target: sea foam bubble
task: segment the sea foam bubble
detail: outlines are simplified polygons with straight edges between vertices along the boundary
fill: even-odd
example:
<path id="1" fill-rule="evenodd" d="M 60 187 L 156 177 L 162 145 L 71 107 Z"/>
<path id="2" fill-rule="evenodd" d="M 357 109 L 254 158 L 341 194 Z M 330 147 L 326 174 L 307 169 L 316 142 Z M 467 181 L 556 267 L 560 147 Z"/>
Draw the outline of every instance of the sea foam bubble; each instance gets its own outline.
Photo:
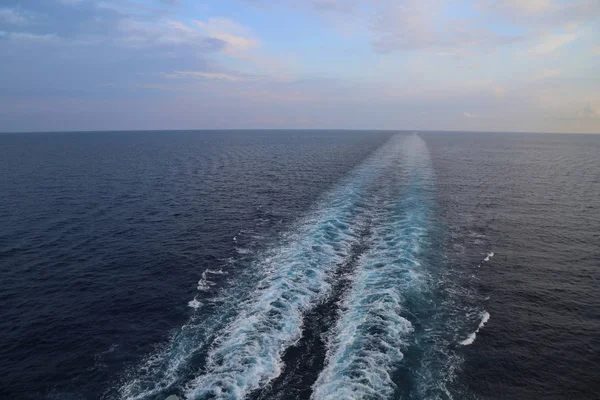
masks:
<path id="1" fill-rule="evenodd" d="M 485 325 L 488 321 L 490 317 L 490 315 L 487 311 L 483 311 L 481 315 L 481 320 L 479 324 L 477 329 L 472 333 L 467 336 L 467 338 L 459 342 L 460 345 L 466 346 L 471 345 L 475 341 L 477 334 Z"/>

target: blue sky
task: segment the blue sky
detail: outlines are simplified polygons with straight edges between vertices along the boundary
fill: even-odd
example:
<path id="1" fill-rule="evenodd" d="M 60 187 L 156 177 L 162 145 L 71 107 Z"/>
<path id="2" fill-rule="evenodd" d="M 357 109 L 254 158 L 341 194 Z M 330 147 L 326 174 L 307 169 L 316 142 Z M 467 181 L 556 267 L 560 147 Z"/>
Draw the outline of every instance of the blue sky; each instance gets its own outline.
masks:
<path id="1" fill-rule="evenodd" d="M 0 131 L 160 129 L 302 128 L 520 131 L 600 133 L 600 0 L 225 0 L 0 0 Z"/>

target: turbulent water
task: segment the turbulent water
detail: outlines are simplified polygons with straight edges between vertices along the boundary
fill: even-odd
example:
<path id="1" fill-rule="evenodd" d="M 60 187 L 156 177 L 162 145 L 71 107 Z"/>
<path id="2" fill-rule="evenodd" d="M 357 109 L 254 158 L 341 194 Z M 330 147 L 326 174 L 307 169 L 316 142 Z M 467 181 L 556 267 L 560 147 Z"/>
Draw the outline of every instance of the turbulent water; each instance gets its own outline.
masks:
<path id="1" fill-rule="evenodd" d="M 275 131 L 204 132 L 128 132 L 1 135 L 0 258 L 3 286 L 0 313 L 0 394 L 25 399 L 163 399 L 173 394 L 185 399 L 406 399 L 599 398 L 598 364 L 600 223 L 600 138 L 591 136 L 391 132 Z"/>

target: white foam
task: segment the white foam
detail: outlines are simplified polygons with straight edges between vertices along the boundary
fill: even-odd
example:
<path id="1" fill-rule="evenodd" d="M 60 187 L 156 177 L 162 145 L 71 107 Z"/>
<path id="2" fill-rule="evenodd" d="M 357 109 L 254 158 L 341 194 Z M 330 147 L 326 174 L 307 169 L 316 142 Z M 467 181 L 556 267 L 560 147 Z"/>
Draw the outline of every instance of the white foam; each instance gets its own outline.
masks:
<path id="1" fill-rule="evenodd" d="M 200 303 L 195 297 L 194 299 L 189 302 L 188 301 L 188 306 L 196 310 L 198 310 L 202 305 L 201 301 Z"/>
<path id="2" fill-rule="evenodd" d="M 399 365 L 404 356 L 403 352 L 410 342 L 413 326 L 404 316 L 412 315 L 405 307 L 405 297 L 408 293 L 422 291 L 428 275 L 418 256 L 427 238 L 427 222 L 428 208 L 426 199 L 422 196 L 428 181 L 426 160 L 418 154 L 424 144 L 420 139 L 407 142 L 405 147 L 408 154 L 400 158 L 406 168 L 401 165 L 395 171 L 409 170 L 409 181 L 415 180 L 401 201 L 396 200 L 401 196 L 400 188 L 391 184 L 384 191 L 378 213 L 373 218 L 373 236 L 371 250 L 362 258 L 353 281 L 353 285 L 342 305 L 342 313 L 329 339 L 326 364 L 313 387 L 312 400 L 386 399 L 393 395 L 396 386 L 392 379 L 392 373 Z M 390 181 L 395 181 L 393 174 Z"/>
<path id="3" fill-rule="evenodd" d="M 486 257 L 483 261 L 486 262 L 490 261 L 490 259 L 494 257 L 494 252 L 489 252 L 491 253 L 488 253 Z"/>
<path id="4" fill-rule="evenodd" d="M 206 269 L 202 274 L 202 276 L 197 285 L 197 290 L 202 291 L 206 291 L 210 290 L 211 286 L 213 286 L 216 284 L 214 282 L 210 281 L 208 276 L 209 274 L 216 275 L 220 275 L 225 274 L 222 269 L 218 270 L 214 270 Z"/>
<path id="5" fill-rule="evenodd" d="M 307 235 L 298 238 L 272 256 L 265 258 L 263 267 L 269 270 L 268 274 L 259 284 L 259 289 L 250 301 L 240 306 L 240 311 L 236 318 L 228 325 L 209 353 L 207 359 L 207 374 L 196 377 L 188 386 L 187 397 L 192 399 L 213 396 L 217 398 L 241 398 L 247 393 L 279 375 L 282 369 L 281 355 L 284 349 L 301 337 L 303 313 L 314 305 L 330 289 L 326 273 L 340 261 L 335 246 L 349 247 L 354 237 L 350 234 L 344 234 L 341 230 L 329 231 L 330 221 L 314 221 L 314 225 L 307 227 Z M 305 251 L 313 247 L 316 242 L 320 245 L 320 251 Z M 335 238 L 327 239 L 327 233 L 335 233 Z"/>
<path id="6" fill-rule="evenodd" d="M 360 221 L 370 207 L 366 189 L 371 187 L 376 176 L 390 167 L 396 158 L 400 142 L 394 139 L 355 173 L 350 183 L 345 183 L 333 192 L 327 203 L 322 203 L 318 212 L 303 220 L 294 233 L 284 239 L 283 245 L 263 258 L 261 269 L 268 272 L 258 285 L 258 289 L 250 300 L 239 307 L 239 313 L 223 331 L 208 353 L 205 372 L 188 383 L 186 390 L 186 399 L 214 398 L 219 399 L 241 399 L 253 390 L 265 385 L 280 374 L 283 368 L 282 357 L 284 351 L 301 337 L 304 313 L 320 302 L 331 290 L 329 275 L 347 255 L 351 246 L 356 240 L 361 225 Z"/>
<path id="7" fill-rule="evenodd" d="M 490 317 L 490 314 L 486 311 L 485 311 L 481 314 L 481 318 L 482 318 L 478 327 L 473 333 L 469 334 L 467 338 L 462 341 L 458 343 L 464 346 L 470 345 L 475 341 L 477 333 L 483 328 L 488 321 Z"/>

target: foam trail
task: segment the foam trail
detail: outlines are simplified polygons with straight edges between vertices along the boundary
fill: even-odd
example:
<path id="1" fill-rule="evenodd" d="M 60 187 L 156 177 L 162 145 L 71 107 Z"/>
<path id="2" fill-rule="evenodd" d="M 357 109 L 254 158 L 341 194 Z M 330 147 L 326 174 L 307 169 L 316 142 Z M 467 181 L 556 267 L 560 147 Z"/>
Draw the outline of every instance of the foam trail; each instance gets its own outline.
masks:
<path id="1" fill-rule="evenodd" d="M 427 196 L 430 171 L 425 143 L 417 135 L 406 138 L 400 165 L 394 170 L 404 170 L 407 174 L 393 177 L 382 201 L 381 209 L 373 221 L 373 244 L 371 250 L 367 252 L 358 268 L 353 285 L 343 304 L 343 312 L 330 339 L 326 365 L 313 387 L 313 400 L 385 399 L 390 397 L 396 388 L 391 375 L 403 357 L 402 351 L 406 348 L 413 328 L 410 322 L 406 319 L 405 296 L 408 292 L 421 290 L 426 280 L 426 272 L 420 262 L 421 247 L 427 242 L 428 206 Z M 404 182 L 409 182 L 404 191 L 398 186 L 394 188 L 394 180 L 397 186 Z"/>
<path id="2" fill-rule="evenodd" d="M 193 399 L 207 397 L 229 399 L 241 398 L 249 391 L 277 376 L 281 368 L 281 356 L 284 349 L 298 339 L 301 331 L 303 313 L 326 295 L 330 287 L 329 274 L 348 254 L 349 249 L 361 228 L 360 223 L 368 209 L 374 178 L 387 169 L 394 157 L 399 141 L 398 137 L 393 137 L 352 172 L 331 191 L 324 195 L 306 217 L 298 221 L 277 245 L 256 256 L 252 264 L 237 272 L 233 287 L 220 294 L 219 308 L 206 315 L 195 313 L 189 323 L 176 332 L 168 343 L 142 363 L 117 390 L 121 399 L 135 400 L 153 399 L 170 392 L 173 385 L 181 386 L 187 381 L 186 396 Z M 199 355 L 206 358 L 206 367 L 190 381 L 189 372 L 193 359 Z M 202 291 L 211 286 L 204 275 L 199 284 L 200 295 L 189 306 L 199 306 Z"/>
<path id="3" fill-rule="evenodd" d="M 201 279 L 198 281 L 197 288 L 200 291 L 207 291 L 211 289 L 209 288 L 215 284 L 210 280 L 208 276 L 209 274 L 214 275 L 222 275 L 226 273 L 222 270 L 223 269 L 217 270 L 206 269 L 202 274 Z"/>
<path id="4" fill-rule="evenodd" d="M 350 184 L 342 185 L 333 195 L 334 199 L 329 207 L 324 208 L 319 219 L 307 221 L 269 262 L 269 274 L 259 283 L 259 288 L 253 297 L 243 305 L 239 314 L 228 326 L 209 353 L 206 370 L 189 384 L 186 393 L 187 399 L 242 399 L 251 391 L 265 385 L 281 373 L 283 351 L 301 337 L 304 313 L 313 307 L 328 294 L 331 288 L 329 274 L 348 256 L 350 247 L 356 241 L 361 230 L 361 218 L 369 209 L 369 188 L 375 178 L 388 168 L 393 161 L 400 142 L 397 138 L 393 139 L 356 172 Z"/>
<path id="5" fill-rule="evenodd" d="M 189 302 L 188 305 L 190 307 L 196 310 L 197 310 L 202 307 L 202 303 L 197 300 L 197 298 L 195 298 Z"/>
<path id="6" fill-rule="evenodd" d="M 479 333 L 480 329 L 482 329 L 489 320 L 490 316 L 490 314 L 486 311 L 484 311 L 481 315 L 481 321 L 477 329 L 472 333 L 465 339 L 458 343 L 464 346 L 470 345 L 475 341 L 477 333 Z"/>

